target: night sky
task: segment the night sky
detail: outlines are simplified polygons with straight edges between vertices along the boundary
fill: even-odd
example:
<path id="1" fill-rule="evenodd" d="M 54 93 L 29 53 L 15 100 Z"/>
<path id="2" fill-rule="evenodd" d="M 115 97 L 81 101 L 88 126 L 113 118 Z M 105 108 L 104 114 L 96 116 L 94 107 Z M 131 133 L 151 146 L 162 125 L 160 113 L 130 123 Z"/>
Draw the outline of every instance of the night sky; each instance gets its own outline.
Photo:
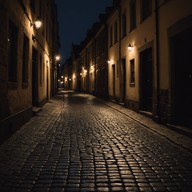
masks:
<path id="1" fill-rule="evenodd" d="M 91 28 L 92 24 L 98 21 L 98 17 L 100 13 L 105 13 L 105 9 L 107 6 L 111 6 L 113 0 L 56 0 L 56 2 L 58 6 L 58 12 L 59 30 L 61 46 L 60 52 L 62 59 L 61 63 L 62 62 L 64 62 L 70 55 L 72 42 L 76 44 L 79 44 L 85 37 L 88 29 Z"/>

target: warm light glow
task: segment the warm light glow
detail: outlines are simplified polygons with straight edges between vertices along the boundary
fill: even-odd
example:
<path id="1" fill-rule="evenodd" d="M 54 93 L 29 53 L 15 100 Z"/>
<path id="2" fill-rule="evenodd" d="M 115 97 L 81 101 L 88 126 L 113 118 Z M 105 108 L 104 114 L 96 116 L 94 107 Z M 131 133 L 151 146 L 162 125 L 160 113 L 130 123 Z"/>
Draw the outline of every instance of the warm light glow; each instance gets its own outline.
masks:
<path id="1" fill-rule="evenodd" d="M 110 60 L 106 61 L 109 63 L 107 64 L 111 64 L 111 61 Z"/>
<path id="2" fill-rule="evenodd" d="M 82 69 L 82 76 L 85 77 L 86 77 L 87 73 L 87 71 L 83 66 Z"/>
<path id="3" fill-rule="evenodd" d="M 94 68 L 93 64 L 90 68 L 90 73 L 93 73 L 94 72 Z"/>
<path id="4" fill-rule="evenodd" d="M 133 45 L 132 47 L 130 43 L 128 46 L 129 53 L 130 52 L 133 50 Z"/>
<path id="5" fill-rule="evenodd" d="M 67 77 L 65 77 L 65 82 L 67 82 Z"/>
<path id="6" fill-rule="evenodd" d="M 76 77 L 75 72 L 73 75 L 73 79 L 77 78 Z"/>
<path id="7" fill-rule="evenodd" d="M 60 77 L 63 78 L 63 76 Z"/>
<path id="8" fill-rule="evenodd" d="M 38 19 L 36 21 L 35 19 L 34 25 L 35 23 L 35 28 L 38 29 L 42 26 L 42 22 Z"/>
<path id="9" fill-rule="evenodd" d="M 84 74 L 86 77 L 87 73 L 87 70 L 84 69 Z"/>
<path id="10" fill-rule="evenodd" d="M 55 57 L 56 61 L 59 61 L 60 60 L 60 56 L 58 55 L 56 56 Z"/>

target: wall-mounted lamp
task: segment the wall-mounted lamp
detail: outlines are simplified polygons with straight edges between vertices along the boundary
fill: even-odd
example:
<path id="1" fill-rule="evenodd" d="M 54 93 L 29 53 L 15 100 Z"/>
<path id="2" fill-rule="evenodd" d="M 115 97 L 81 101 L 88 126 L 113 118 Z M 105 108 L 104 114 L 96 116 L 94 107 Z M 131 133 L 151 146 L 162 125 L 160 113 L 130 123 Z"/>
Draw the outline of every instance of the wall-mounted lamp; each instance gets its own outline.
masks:
<path id="1" fill-rule="evenodd" d="M 39 17 L 34 21 L 34 23 L 31 22 L 31 26 L 35 26 L 36 30 L 37 29 L 41 28 L 42 24 L 42 22 Z"/>
<path id="2" fill-rule="evenodd" d="M 37 18 L 34 23 L 36 29 L 39 29 L 42 25 L 42 21 L 38 18 Z"/>
<path id="3" fill-rule="evenodd" d="M 106 61 L 109 63 L 107 64 L 111 64 L 111 61 L 110 60 Z"/>
<path id="4" fill-rule="evenodd" d="M 58 55 L 56 55 L 55 58 L 56 61 L 59 61 L 60 60 L 60 56 Z"/>
<path id="5" fill-rule="evenodd" d="M 130 53 L 133 49 L 133 46 L 130 44 L 129 43 L 128 48 L 128 49 Z"/>

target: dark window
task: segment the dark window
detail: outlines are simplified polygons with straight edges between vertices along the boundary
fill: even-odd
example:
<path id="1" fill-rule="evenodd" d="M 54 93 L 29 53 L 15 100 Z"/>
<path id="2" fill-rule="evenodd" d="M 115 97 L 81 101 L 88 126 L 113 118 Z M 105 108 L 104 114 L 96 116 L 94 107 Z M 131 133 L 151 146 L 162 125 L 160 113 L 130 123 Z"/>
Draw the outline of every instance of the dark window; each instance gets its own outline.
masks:
<path id="1" fill-rule="evenodd" d="M 40 54 L 40 85 L 42 85 L 43 71 L 43 65 L 42 60 L 42 56 Z"/>
<path id="2" fill-rule="evenodd" d="M 122 37 L 125 37 L 126 35 L 126 11 L 122 16 Z"/>
<path id="3" fill-rule="evenodd" d="M 152 11 L 152 0 L 141 0 L 141 21 L 142 21 L 147 18 L 147 17 L 151 15 Z"/>
<path id="4" fill-rule="evenodd" d="M 48 23 L 49 25 L 48 19 L 48 15 L 46 15 L 46 23 L 45 21 L 46 25 L 46 39 L 48 42 L 49 29 Z"/>
<path id="5" fill-rule="evenodd" d="M 8 42 L 8 81 L 11 82 L 16 82 L 17 80 L 17 60 L 18 44 L 18 29 L 14 23 L 10 21 L 9 24 Z"/>
<path id="6" fill-rule="evenodd" d="M 114 42 L 115 44 L 118 40 L 118 29 L 117 20 L 114 25 Z"/>
<path id="7" fill-rule="evenodd" d="M 43 61 L 42 66 L 42 81 L 44 86 L 45 78 L 45 72 L 44 71 L 45 67 L 45 63 Z"/>
<path id="8" fill-rule="evenodd" d="M 35 4 L 36 0 L 30 0 L 30 5 L 31 9 L 35 14 L 35 7 L 36 5 Z"/>
<path id="9" fill-rule="evenodd" d="M 113 42 L 113 29 L 111 25 L 110 30 L 110 46 L 112 46 Z"/>
<path id="10" fill-rule="evenodd" d="M 130 83 L 133 84 L 135 83 L 135 60 L 133 59 L 131 60 L 130 61 Z"/>
<path id="11" fill-rule="evenodd" d="M 44 6 L 42 6 L 42 15 L 41 19 L 42 17 L 42 22 L 45 23 L 45 13 Z M 42 33 L 44 37 L 45 34 L 45 25 L 43 23 L 42 28 Z"/>
<path id="12" fill-rule="evenodd" d="M 136 0 L 131 0 L 130 3 L 130 31 L 134 29 L 136 26 Z"/>
<path id="13" fill-rule="evenodd" d="M 28 69 L 29 53 L 29 41 L 28 37 L 24 34 L 23 45 L 23 56 L 22 71 L 22 82 L 24 83 L 28 83 Z"/>

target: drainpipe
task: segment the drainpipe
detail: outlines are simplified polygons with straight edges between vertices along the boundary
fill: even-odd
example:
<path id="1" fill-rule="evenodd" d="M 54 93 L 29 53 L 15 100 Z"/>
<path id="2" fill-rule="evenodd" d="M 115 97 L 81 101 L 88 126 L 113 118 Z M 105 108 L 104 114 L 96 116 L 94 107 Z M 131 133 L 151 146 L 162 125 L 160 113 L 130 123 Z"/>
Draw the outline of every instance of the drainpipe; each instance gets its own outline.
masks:
<path id="1" fill-rule="evenodd" d="M 157 0 L 155 0 L 155 20 L 156 36 L 156 81 L 157 85 L 156 83 L 157 89 L 157 99 L 156 97 L 157 101 L 155 102 L 157 102 L 156 115 L 156 119 L 159 123 L 161 120 L 160 103 L 160 65 L 159 48 L 159 1 Z"/>
<path id="2" fill-rule="evenodd" d="M 121 63 L 121 34 L 122 36 L 121 31 L 121 5 L 120 2 L 118 6 L 119 16 L 118 14 L 119 20 L 119 48 L 118 46 L 119 51 L 118 60 L 119 58 L 117 69 L 118 67 L 118 71 L 117 75 L 119 78 L 119 82 L 120 90 L 119 88 L 120 93 L 119 94 L 120 98 L 119 98 L 120 100 L 119 101 L 120 103 L 122 98 L 121 91 L 122 87 L 121 82 L 121 72 L 122 74 L 121 70 L 121 66 L 122 68 Z"/>

